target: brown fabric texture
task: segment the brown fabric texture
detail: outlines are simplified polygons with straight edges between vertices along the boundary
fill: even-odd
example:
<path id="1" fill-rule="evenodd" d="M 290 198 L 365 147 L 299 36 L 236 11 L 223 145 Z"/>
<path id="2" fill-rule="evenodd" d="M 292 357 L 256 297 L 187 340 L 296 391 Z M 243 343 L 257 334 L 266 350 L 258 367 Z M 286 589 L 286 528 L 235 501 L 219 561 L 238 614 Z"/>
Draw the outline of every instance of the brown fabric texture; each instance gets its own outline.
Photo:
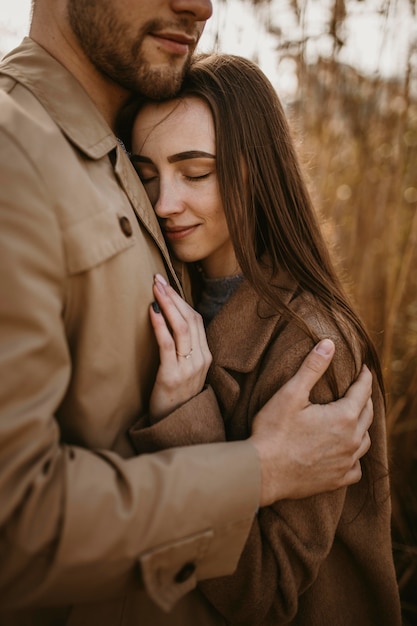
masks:
<path id="1" fill-rule="evenodd" d="M 397 626 L 401 623 L 398 594 L 391 551 L 389 482 L 387 468 L 384 407 L 380 390 L 375 382 L 373 396 L 375 417 L 370 431 L 372 445 L 364 464 L 364 477 L 359 483 L 348 488 L 298 501 L 282 501 L 259 511 L 235 574 L 201 583 L 200 589 L 220 614 L 212 624 L 226 624 L 274 626 L 281 624 L 312 626 Z M 245 439 L 249 434 L 252 419 L 259 409 L 295 372 L 313 345 L 311 339 L 294 323 L 272 314 L 246 282 L 235 293 L 208 327 L 208 341 L 214 357 L 209 380 L 219 400 L 220 410 L 225 420 L 226 438 L 234 440 Z M 360 371 L 357 342 L 342 318 L 339 322 L 349 338 L 349 346 L 334 323 L 309 293 L 297 294 L 294 287 L 285 292 L 285 300 L 309 325 L 320 338 L 329 337 L 336 343 L 334 370 L 338 383 L 338 396 L 342 395 Z M 315 402 L 328 402 L 334 399 L 325 377 L 314 388 L 310 399 Z M 179 421 L 176 443 L 190 436 L 187 430 L 200 430 L 197 422 L 191 418 L 188 425 Z M 141 451 L 141 432 L 136 432 L 135 447 Z M 157 425 L 162 430 L 163 421 Z"/>

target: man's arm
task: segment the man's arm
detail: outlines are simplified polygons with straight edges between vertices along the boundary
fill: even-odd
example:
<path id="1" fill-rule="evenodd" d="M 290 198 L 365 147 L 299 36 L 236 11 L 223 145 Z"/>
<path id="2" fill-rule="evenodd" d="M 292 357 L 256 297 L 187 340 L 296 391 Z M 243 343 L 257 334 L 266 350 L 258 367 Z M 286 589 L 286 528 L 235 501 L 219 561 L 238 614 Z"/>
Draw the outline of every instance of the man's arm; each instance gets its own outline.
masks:
<path id="1" fill-rule="evenodd" d="M 359 460 L 369 449 L 370 441 L 368 431 L 373 415 L 371 396 L 372 386 L 372 375 L 365 366 L 358 379 L 350 388 L 343 399 L 326 405 L 314 405 L 309 401 L 310 392 L 326 370 L 333 358 L 335 347 L 331 340 L 325 339 L 318 344 L 306 358 L 297 374 L 276 392 L 255 418 L 251 439 L 258 451 L 262 469 L 262 487 L 261 506 L 283 498 L 300 498 L 335 489 L 359 481 L 361 477 L 361 468 Z M 191 443 L 206 443 L 219 440 L 219 413 L 213 408 L 207 407 L 207 394 L 200 394 L 200 398 L 193 398 L 157 424 L 144 429 L 142 424 L 132 432 L 134 444 L 138 452 L 162 449 L 176 445 L 187 445 Z M 160 339 L 161 363 L 164 356 L 164 343 L 173 344 L 174 354 L 179 345 L 190 345 L 190 335 L 194 326 L 193 311 L 167 283 L 162 276 L 156 275 L 155 280 L 158 287 L 158 299 L 162 312 L 169 317 L 172 337 L 161 313 L 154 315 L 154 327 L 158 318 L 158 324 L 164 326 L 164 342 Z M 175 325 L 175 311 L 180 314 L 181 325 Z M 193 345 L 195 349 L 198 343 L 194 338 Z M 200 427 L 200 422 L 204 422 L 204 429 Z M 175 366 L 171 360 L 170 370 Z M 176 379 L 181 380 L 180 371 Z"/>
<path id="2" fill-rule="evenodd" d="M 326 405 L 311 404 L 309 400 L 310 391 L 326 370 L 334 354 L 334 343 L 326 339 L 320 342 L 306 358 L 296 375 L 273 396 L 257 415 L 253 424 L 253 433 L 250 439 L 257 449 L 261 465 L 261 507 L 283 498 L 302 498 L 324 491 L 333 490 L 359 481 L 361 477 L 360 459 L 371 446 L 368 430 L 373 418 L 373 410 L 371 397 L 372 375 L 365 366 L 356 382 L 351 386 L 344 398 Z M 275 418 L 280 415 L 279 423 Z"/>
<path id="3" fill-rule="evenodd" d="M 344 398 L 326 405 L 312 404 L 309 399 L 310 392 L 326 370 L 333 358 L 335 347 L 331 340 L 325 338 L 312 350 L 295 376 L 276 392 L 255 418 L 251 439 L 258 451 L 262 469 L 262 487 L 261 506 L 285 498 L 300 498 L 335 489 L 359 481 L 361 477 L 360 458 L 369 450 L 370 442 L 368 431 L 373 415 L 371 396 L 373 376 L 365 366 L 358 379 L 350 388 Z M 130 433 L 138 453 L 193 443 L 209 443 L 224 435 L 219 428 L 220 413 L 208 404 L 209 395 L 200 394 L 160 421 L 146 428 L 143 421 Z M 190 335 L 194 326 L 193 311 L 167 283 L 161 275 L 154 277 L 158 286 L 158 299 L 162 312 L 169 317 L 171 332 L 160 312 L 153 316 L 164 329 L 163 341 L 159 340 L 162 363 L 166 352 L 177 350 L 180 345 L 190 346 Z M 175 324 L 175 312 L 180 313 L 181 325 Z M 177 385 L 181 380 L 182 373 L 175 370 Z M 169 362 L 170 371 L 175 365 L 175 359 Z M 198 343 L 194 337 L 192 343 L 195 349 Z"/>

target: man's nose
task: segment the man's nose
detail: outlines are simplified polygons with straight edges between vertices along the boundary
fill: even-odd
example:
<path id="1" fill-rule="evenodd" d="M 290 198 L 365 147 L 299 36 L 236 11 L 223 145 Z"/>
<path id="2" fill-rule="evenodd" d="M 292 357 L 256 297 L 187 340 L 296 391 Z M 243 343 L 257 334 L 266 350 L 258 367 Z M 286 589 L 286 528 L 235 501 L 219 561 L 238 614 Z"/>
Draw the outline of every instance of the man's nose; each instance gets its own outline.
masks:
<path id="1" fill-rule="evenodd" d="M 205 21 L 211 17 L 213 9 L 211 0 L 171 0 L 171 7 L 174 12 L 179 13 L 189 13 L 193 14 L 198 21 Z"/>

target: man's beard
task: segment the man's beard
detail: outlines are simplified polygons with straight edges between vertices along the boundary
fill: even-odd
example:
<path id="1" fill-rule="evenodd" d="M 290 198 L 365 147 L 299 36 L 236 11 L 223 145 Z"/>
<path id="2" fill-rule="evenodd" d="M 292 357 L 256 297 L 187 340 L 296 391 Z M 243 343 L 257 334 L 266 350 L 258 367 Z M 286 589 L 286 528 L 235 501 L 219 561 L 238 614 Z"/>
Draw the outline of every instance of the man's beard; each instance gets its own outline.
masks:
<path id="1" fill-rule="evenodd" d="M 190 57 L 179 71 L 177 67 L 167 66 L 156 68 L 152 68 L 150 64 L 143 60 L 136 66 L 136 78 L 131 84 L 130 90 L 153 99 L 160 99 L 173 97 L 180 90 L 184 75 L 190 64 Z M 128 83 L 129 77 L 125 77 Z"/>
<path id="2" fill-rule="evenodd" d="M 155 99 L 160 99 L 174 96 L 179 89 L 185 72 L 190 62 L 190 58 L 180 66 L 168 63 L 154 67 L 141 55 L 141 48 L 146 34 L 162 27 L 158 21 L 149 21 L 133 38 L 130 32 L 129 26 L 120 21 L 117 13 L 114 9 L 111 0 L 102 0 L 98 3 L 94 0 L 68 0 L 68 16 L 70 25 L 83 51 L 91 63 L 100 73 L 129 91 Z"/>

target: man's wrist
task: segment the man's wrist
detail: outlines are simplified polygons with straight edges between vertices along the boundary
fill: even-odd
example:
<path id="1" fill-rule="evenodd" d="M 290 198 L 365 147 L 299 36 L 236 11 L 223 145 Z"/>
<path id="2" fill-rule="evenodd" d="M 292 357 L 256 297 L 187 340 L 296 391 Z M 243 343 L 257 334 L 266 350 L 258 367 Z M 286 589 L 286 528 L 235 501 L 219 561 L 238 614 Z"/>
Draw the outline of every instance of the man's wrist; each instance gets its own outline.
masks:
<path id="1" fill-rule="evenodd" d="M 259 463 L 260 486 L 259 499 L 259 507 L 267 506 L 280 499 L 286 496 L 282 491 L 282 477 L 278 469 L 277 458 L 280 456 L 278 451 L 271 446 L 270 442 L 253 436 L 249 440 L 255 448 Z"/>

